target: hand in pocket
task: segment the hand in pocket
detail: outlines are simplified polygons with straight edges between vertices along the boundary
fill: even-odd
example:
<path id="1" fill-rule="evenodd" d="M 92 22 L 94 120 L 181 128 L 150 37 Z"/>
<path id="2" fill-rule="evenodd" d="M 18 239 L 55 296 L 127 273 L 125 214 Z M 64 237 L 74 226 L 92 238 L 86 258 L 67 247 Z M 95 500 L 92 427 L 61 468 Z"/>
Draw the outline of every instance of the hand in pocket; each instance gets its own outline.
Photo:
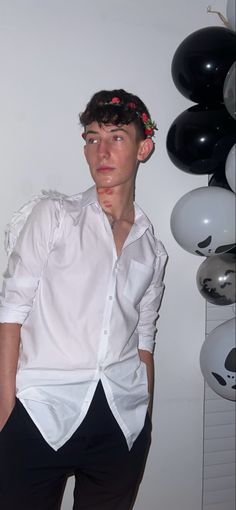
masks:
<path id="1" fill-rule="evenodd" d="M 13 413 L 15 406 L 15 402 L 10 406 L 0 406 L 0 434 L 6 426 L 10 419 Z"/>

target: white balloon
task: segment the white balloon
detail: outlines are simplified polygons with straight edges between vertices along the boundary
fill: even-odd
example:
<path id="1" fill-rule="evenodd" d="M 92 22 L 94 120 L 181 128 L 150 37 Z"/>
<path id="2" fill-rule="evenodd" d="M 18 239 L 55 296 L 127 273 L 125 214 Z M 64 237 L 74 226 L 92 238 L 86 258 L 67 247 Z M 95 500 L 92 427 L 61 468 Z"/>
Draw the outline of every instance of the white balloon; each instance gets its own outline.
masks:
<path id="1" fill-rule="evenodd" d="M 236 143 L 231 149 L 227 157 L 225 169 L 225 173 L 227 181 L 231 189 L 236 193 Z"/>
<path id="2" fill-rule="evenodd" d="M 233 119 L 236 120 L 236 62 L 234 62 L 230 68 L 228 72 L 224 81 L 223 89 L 223 93 L 224 103 L 228 111 Z"/>
<path id="3" fill-rule="evenodd" d="M 193 190 L 184 195 L 174 206 L 171 216 L 170 224 L 172 233 L 178 244 L 191 253 L 204 256 L 210 256 L 226 252 L 235 246 L 235 195 L 231 191 L 218 187 L 202 187 Z"/>
<path id="4" fill-rule="evenodd" d="M 201 350 L 200 357 L 200 365 L 202 373 L 204 377 L 211 389 L 224 398 L 231 400 L 236 400 L 236 352 L 235 341 L 236 325 L 235 318 L 225 322 L 213 330 L 206 338 Z"/>
<path id="5" fill-rule="evenodd" d="M 226 13 L 227 19 L 229 23 L 231 29 L 235 31 L 236 29 L 236 24 L 235 7 L 235 0 L 227 0 Z"/>

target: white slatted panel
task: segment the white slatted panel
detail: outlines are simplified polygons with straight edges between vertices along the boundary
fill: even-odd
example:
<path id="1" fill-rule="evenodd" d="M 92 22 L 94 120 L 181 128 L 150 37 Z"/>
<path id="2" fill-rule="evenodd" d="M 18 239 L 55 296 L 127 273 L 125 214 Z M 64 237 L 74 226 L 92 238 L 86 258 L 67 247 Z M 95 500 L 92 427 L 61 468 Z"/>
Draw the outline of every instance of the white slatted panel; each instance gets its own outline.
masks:
<path id="1" fill-rule="evenodd" d="M 205 402 L 204 425 L 203 485 L 203 510 L 235 510 L 236 495 L 235 472 L 235 464 L 236 456 L 235 449 L 236 427 L 236 406 L 235 402 L 224 399 L 211 390 L 207 384 L 205 384 Z M 235 305 L 229 306 L 215 306 L 207 303 L 206 324 L 206 333 L 208 334 L 217 326 L 235 316 Z"/>

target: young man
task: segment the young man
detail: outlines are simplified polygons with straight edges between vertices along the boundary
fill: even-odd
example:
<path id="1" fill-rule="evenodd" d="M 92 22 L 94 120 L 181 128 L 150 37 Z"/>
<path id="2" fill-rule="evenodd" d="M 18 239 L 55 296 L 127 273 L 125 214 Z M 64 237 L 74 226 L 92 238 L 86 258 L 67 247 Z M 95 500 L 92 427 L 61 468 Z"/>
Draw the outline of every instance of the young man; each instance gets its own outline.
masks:
<path id="1" fill-rule="evenodd" d="M 166 254 L 162 244 L 154 237 L 152 225 L 141 209 L 134 202 L 135 179 L 139 163 L 146 161 L 153 151 L 154 124 L 145 105 L 139 98 L 122 90 L 112 90 L 95 94 L 80 117 L 85 143 L 84 152 L 95 186 L 85 192 L 73 197 L 56 196 L 42 200 L 34 207 L 21 231 L 11 254 L 4 280 L 0 313 L 0 508 L 4 510 L 59 510 L 67 476 L 75 474 L 74 510 L 130 510 L 142 473 L 150 443 L 153 382 L 153 353 L 155 324 L 163 290 L 163 276 Z"/>

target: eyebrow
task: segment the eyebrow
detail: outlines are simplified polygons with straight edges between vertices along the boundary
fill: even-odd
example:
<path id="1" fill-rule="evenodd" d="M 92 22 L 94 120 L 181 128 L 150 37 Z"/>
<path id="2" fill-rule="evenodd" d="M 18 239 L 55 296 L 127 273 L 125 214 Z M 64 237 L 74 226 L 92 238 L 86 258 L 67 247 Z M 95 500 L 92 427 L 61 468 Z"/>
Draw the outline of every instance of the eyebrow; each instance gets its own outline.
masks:
<path id="1" fill-rule="evenodd" d="M 113 128 L 108 132 L 114 133 L 112 132 L 122 131 L 128 134 L 128 132 L 125 128 L 119 127 L 115 128 Z M 83 133 L 83 134 L 86 138 L 87 134 L 99 134 L 99 132 L 94 130 L 89 130 Z"/>

